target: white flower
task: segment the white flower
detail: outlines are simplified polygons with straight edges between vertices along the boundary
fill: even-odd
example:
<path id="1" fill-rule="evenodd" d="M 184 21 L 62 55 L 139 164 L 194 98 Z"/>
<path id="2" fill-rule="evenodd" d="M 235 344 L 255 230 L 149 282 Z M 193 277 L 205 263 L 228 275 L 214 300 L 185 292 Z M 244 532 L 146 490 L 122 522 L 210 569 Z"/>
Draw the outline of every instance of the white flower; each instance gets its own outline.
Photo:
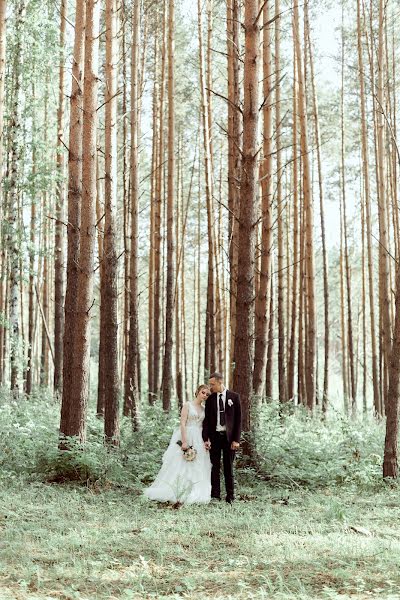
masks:
<path id="1" fill-rule="evenodd" d="M 233 401 L 230 399 L 228 399 L 228 405 L 231 406 L 233 405 Z"/>

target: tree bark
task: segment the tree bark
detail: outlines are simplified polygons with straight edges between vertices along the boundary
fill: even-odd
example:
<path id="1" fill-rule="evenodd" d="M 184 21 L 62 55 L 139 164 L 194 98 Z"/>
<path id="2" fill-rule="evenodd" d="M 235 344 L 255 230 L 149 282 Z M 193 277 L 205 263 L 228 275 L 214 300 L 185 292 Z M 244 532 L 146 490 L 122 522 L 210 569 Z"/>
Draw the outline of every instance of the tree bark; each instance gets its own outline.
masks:
<path id="1" fill-rule="evenodd" d="M 271 27 L 268 23 L 271 17 L 270 1 L 265 3 L 263 11 L 263 152 L 261 188 L 262 195 L 261 206 L 261 258 L 259 284 L 255 306 L 255 343 L 253 385 L 255 396 L 261 397 L 264 390 L 267 358 L 268 338 L 268 292 L 270 288 L 272 240 L 272 211 L 273 189 L 272 140 L 272 117 L 273 103 L 272 92 L 273 88 L 272 81 Z"/>
<path id="2" fill-rule="evenodd" d="M 355 417 L 356 411 L 356 396 L 355 373 L 354 357 L 353 336 L 352 296 L 351 289 L 351 279 L 348 243 L 347 220 L 345 162 L 345 139 L 344 94 L 344 38 L 342 37 L 342 65 L 341 106 L 341 179 L 341 192 L 342 212 L 343 230 L 344 252 L 345 272 L 347 304 L 347 333 L 348 353 L 350 377 L 349 379 L 350 385 L 350 396 L 352 417 Z M 342 35 L 345 35 L 342 28 Z"/>
<path id="3" fill-rule="evenodd" d="M 32 152 L 32 172 L 33 188 L 34 192 L 31 204 L 30 227 L 29 269 L 28 307 L 28 349 L 26 373 L 26 393 L 28 396 L 32 393 L 33 381 L 33 376 L 34 336 L 34 320 L 35 298 L 34 290 L 35 280 L 35 243 L 37 222 L 36 199 L 36 177 L 37 155 L 35 145 L 33 145 Z M 36 119 L 32 118 L 32 137 L 34 137 L 37 131 L 37 126 Z M 32 90 L 33 103 L 36 101 L 36 95 L 35 86 L 33 83 Z M 0 303 L 0 312 L 2 308 Z"/>
<path id="4" fill-rule="evenodd" d="M 174 53 L 175 7 L 175 0 L 169 0 L 168 25 L 168 182 L 167 205 L 167 267 L 166 292 L 165 338 L 163 364 L 162 393 L 163 411 L 169 411 L 171 406 L 172 384 L 172 360 L 173 338 L 174 298 L 175 265 L 174 256 L 174 216 L 175 194 L 175 116 L 174 93 L 175 82 Z"/>
<path id="5" fill-rule="evenodd" d="M 62 431 L 65 436 L 77 436 L 82 443 L 86 439 L 86 419 L 88 396 L 88 384 L 90 360 L 90 331 L 91 313 L 94 305 L 93 288 L 94 271 L 95 223 L 97 132 L 98 51 L 99 41 L 99 14 L 100 4 L 98 0 L 86 0 L 85 58 L 84 79 L 82 149 L 82 204 L 80 230 L 80 250 L 77 289 L 76 320 L 74 333 L 73 376 L 70 391 L 73 402 L 74 410 L 69 416 L 69 421 Z"/>
<path id="6" fill-rule="evenodd" d="M 105 387 L 106 383 L 105 362 L 107 358 L 105 350 L 105 312 L 102 294 L 104 294 L 105 276 L 104 244 L 105 226 L 105 213 L 104 190 L 105 172 L 100 163 L 100 157 L 98 153 L 96 162 L 97 166 L 97 183 L 96 205 L 97 235 L 99 270 L 100 304 L 99 327 L 98 366 L 97 399 L 96 415 L 100 418 L 104 418 L 105 400 Z M 98 131 L 97 142 L 97 146 L 100 147 L 100 136 Z"/>
<path id="7" fill-rule="evenodd" d="M 324 373 L 323 386 L 322 409 L 323 413 L 327 413 L 328 405 L 329 367 L 330 332 L 329 325 L 329 297 L 328 274 L 328 263 L 325 228 L 325 219 L 324 196 L 321 150 L 321 142 L 318 101 L 315 82 L 313 53 L 310 33 L 308 11 L 308 4 L 306 3 L 305 8 L 309 53 L 310 71 L 312 92 L 315 140 L 317 157 L 318 181 L 320 213 L 321 238 L 322 248 L 323 275 L 324 305 Z"/>
<path id="8" fill-rule="evenodd" d="M 307 328 L 306 333 L 307 343 L 305 357 L 305 379 L 306 385 L 307 407 L 312 411 L 315 404 L 315 373 L 316 339 L 315 292 L 314 250 L 313 237 L 313 210 L 311 188 L 311 179 L 307 124 L 307 111 L 303 64 L 300 44 L 298 2 L 294 1 L 294 37 L 296 48 L 297 69 L 299 89 L 299 109 L 300 131 L 301 150 L 303 165 L 303 193 L 304 211 L 305 245 L 306 285 Z"/>
<path id="9" fill-rule="evenodd" d="M 280 66 L 280 30 L 281 26 L 279 18 L 275 22 L 275 75 L 276 79 L 275 90 L 275 127 L 276 149 L 276 169 L 277 173 L 276 184 L 277 224 L 278 269 L 277 278 L 277 298 L 278 320 L 278 370 L 279 402 L 286 402 L 288 399 L 287 388 L 286 365 L 285 313 L 284 298 L 285 294 L 284 283 L 284 228 L 283 216 L 284 210 L 283 204 L 282 183 L 283 173 L 282 169 L 281 136 L 281 105 L 280 82 L 281 67 Z M 275 16 L 280 15 L 280 0 L 275 0 Z"/>
<path id="10" fill-rule="evenodd" d="M 103 361 L 105 380 L 104 419 L 104 426 L 105 440 L 114 444 L 119 444 L 119 389 L 118 364 L 118 318 L 117 301 L 118 297 L 117 280 L 116 215 L 117 187 L 117 69 L 118 54 L 117 33 L 117 0 L 106 0 L 105 13 L 106 37 L 105 91 L 105 207 L 103 261 L 103 285 L 101 291 L 101 309 L 104 320 L 104 328 L 103 352 L 107 354 Z"/>
<path id="11" fill-rule="evenodd" d="M 139 45 L 140 23 L 140 0 L 135 0 L 132 16 L 132 30 L 133 34 L 131 56 L 131 132 L 130 177 L 131 229 L 130 276 L 129 313 L 129 340 L 128 355 L 126 361 L 126 369 L 124 415 L 131 415 L 133 428 L 137 430 L 139 426 L 139 375 L 138 371 L 139 337 L 138 292 L 138 220 L 139 204 L 138 151 L 139 107 Z"/>
<path id="12" fill-rule="evenodd" d="M 199 66 L 201 97 L 201 112 L 203 135 L 205 186 L 207 213 L 208 267 L 207 292 L 206 324 L 205 333 L 205 373 L 211 373 L 216 370 L 216 287 L 216 268 L 215 241 L 213 205 L 213 193 L 212 160 L 210 149 L 210 132 L 208 98 L 206 90 L 203 50 L 202 19 L 201 1 L 198 0 L 198 28 L 199 50 Z"/>
<path id="13" fill-rule="evenodd" d="M 158 43 L 156 38 L 154 46 L 154 80 L 153 84 L 152 115 L 153 130 L 152 131 L 152 158 L 151 163 L 152 167 L 150 201 L 151 201 L 150 218 L 150 239 L 149 262 L 149 292 L 148 315 L 148 398 L 149 404 L 153 404 L 155 400 L 157 391 L 154 376 L 154 331 L 157 325 L 154 318 L 154 299 L 155 277 L 155 240 L 156 236 L 155 223 L 155 208 L 157 201 L 156 191 L 157 187 L 157 171 L 158 149 L 158 113 L 159 109 L 158 102 Z"/>
<path id="14" fill-rule="evenodd" d="M 161 284 L 163 273 L 161 256 L 162 248 L 162 213 L 164 189 L 164 156 L 165 152 L 164 143 L 164 113 L 166 58 L 166 42 L 167 20 L 166 0 L 164 0 L 163 5 L 161 56 L 160 90 L 159 113 L 159 133 L 158 148 L 159 152 L 157 170 L 156 188 L 155 213 L 154 258 L 154 330 L 153 337 L 154 349 L 153 353 L 154 357 L 154 389 L 155 399 L 158 396 L 160 388 L 160 368 L 161 332 L 162 330 L 160 320 L 163 313 L 161 299 L 162 293 L 161 288 Z"/>
<path id="15" fill-rule="evenodd" d="M 73 50 L 72 83 L 70 106 L 69 152 L 68 163 L 68 217 L 67 240 L 67 280 L 65 300 L 65 325 L 63 343 L 63 393 L 61 410 L 60 433 L 65 436 L 76 435 L 76 427 L 73 419 L 76 399 L 72 394 L 72 383 L 75 377 L 73 364 L 75 333 L 77 313 L 78 267 L 80 248 L 80 235 L 82 191 L 82 159 L 83 101 L 84 66 L 86 14 L 86 3 L 82 0 L 76 0 L 76 7 L 74 48 Z"/>
<path id="16" fill-rule="evenodd" d="M 183 216 L 182 187 L 183 184 L 182 179 L 181 151 L 182 152 L 180 135 L 178 141 L 177 168 L 177 207 L 175 221 L 175 233 L 176 237 L 175 256 L 176 270 L 175 293 L 175 371 L 176 391 L 179 413 L 183 405 L 182 359 L 181 352 L 181 328 L 184 322 L 181 318 L 180 312 L 181 308 L 180 287 L 180 279 L 182 279 L 182 264 L 180 259 L 183 255 L 183 229 L 181 229 L 181 220 Z"/>
<path id="17" fill-rule="evenodd" d="M 239 250 L 237 286 L 235 352 L 236 361 L 233 380 L 233 388 L 241 395 L 243 431 L 249 434 L 251 430 L 251 407 L 253 392 L 254 330 L 254 307 L 255 303 L 254 292 L 255 248 L 257 213 L 257 170 L 258 136 L 260 61 L 260 27 L 256 20 L 259 10 L 258 0 L 248 0 L 245 5 L 244 23 L 245 37 L 244 82 L 243 137 L 242 169 L 240 195 Z"/>
<path id="18" fill-rule="evenodd" d="M 227 43 L 228 65 L 228 194 L 229 219 L 228 226 L 229 250 L 230 278 L 230 293 L 229 297 L 230 327 L 229 376 L 229 381 L 232 381 L 235 359 L 234 354 L 236 323 L 237 273 L 238 255 L 239 207 L 240 195 L 240 184 L 242 127 L 240 107 L 241 100 L 240 89 L 240 62 L 239 58 L 240 50 L 240 5 L 239 0 L 227 0 Z"/>
<path id="19" fill-rule="evenodd" d="M 292 273 L 291 315 L 290 326 L 290 342 L 288 354 L 288 396 L 289 400 L 293 399 L 295 395 L 295 366 L 296 344 L 296 328 L 298 315 L 297 304 L 298 295 L 299 251 L 299 170 L 298 147 L 298 96 L 295 53 L 294 48 L 293 73 L 293 122 L 292 126 L 293 162 L 292 180 L 293 194 L 293 234 L 292 257 L 293 266 Z"/>
<path id="20" fill-rule="evenodd" d="M 378 58 L 377 63 L 378 75 L 376 93 L 376 99 L 374 103 L 374 108 L 376 116 L 377 165 L 378 208 L 379 228 L 379 292 L 381 319 L 381 339 L 383 359 L 383 367 L 385 372 L 389 365 L 389 355 L 391 347 L 391 329 L 389 287 L 388 241 L 387 220 L 386 185 L 385 162 L 386 151 L 384 129 L 384 72 L 385 68 L 384 53 L 384 27 L 385 9 L 383 0 L 379 0 L 378 31 Z M 387 389 L 384 385 L 383 392 L 384 408 L 386 405 Z"/>
<path id="21" fill-rule="evenodd" d="M 63 220 L 65 200 L 64 171 L 64 153 L 63 144 L 65 113 L 64 82 L 65 78 L 64 53 L 67 6 L 67 0 L 61 0 L 60 46 L 59 89 L 59 94 L 57 116 L 57 167 L 58 179 L 56 196 L 55 215 L 56 219 L 54 245 L 55 243 L 54 262 L 54 350 L 55 354 L 54 377 L 54 390 L 57 395 L 62 392 L 62 348 L 64 299 L 64 229 Z"/>
<path id="22" fill-rule="evenodd" d="M 344 241 L 343 243 L 344 235 L 343 218 L 342 203 L 340 203 L 340 244 L 339 265 L 340 287 L 340 303 L 341 325 L 341 340 L 342 362 L 342 373 L 343 395 L 343 399 L 344 411 L 347 416 L 348 412 L 348 379 L 347 364 L 348 366 L 347 357 L 347 347 L 346 339 L 347 341 L 345 321 L 345 307 L 344 274 Z"/>
<path id="23" fill-rule="evenodd" d="M 16 399 L 19 395 L 20 389 L 20 365 L 21 359 L 19 302 L 20 256 L 19 237 L 18 232 L 19 226 L 18 203 L 20 168 L 21 136 L 21 125 L 20 120 L 22 97 L 21 79 L 22 75 L 22 41 L 26 10 L 25 1 L 21 0 L 17 5 L 16 24 L 14 38 L 14 78 L 13 101 L 9 125 L 10 133 L 10 160 L 8 190 L 9 201 L 8 206 L 8 251 L 10 264 L 9 301 L 9 311 L 11 380 L 11 392 Z"/>
<path id="24" fill-rule="evenodd" d="M 265 381 L 265 393 L 264 395 L 267 401 L 271 401 L 273 397 L 273 375 L 274 353 L 274 332 L 275 328 L 274 309 L 274 284 L 273 277 L 270 278 L 269 303 L 269 314 L 268 337 L 266 372 Z M 271 266 L 272 268 L 272 261 Z"/>
<path id="25" fill-rule="evenodd" d="M 7 0 L 0 0 L 0 222 L 2 222 L 7 212 L 6 200 L 6 196 L 3 191 L 4 166 L 3 162 L 5 142 L 4 129 L 4 114 L 6 59 L 6 22 Z M 5 303 L 6 289 L 6 281 L 5 277 L 6 265 L 6 249 L 7 245 L 4 233 L 0 231 L 0 243 L 1 247 L 0 254 L 0 269 L 1 273 L 0 286 L 0 314 L 5 320 L 6 307 Z M 6 330 L 2 323 L 0 323 L 0 386 L 3 382 L 4 362 L 4 346 Z"/>
<path id="26" fill-rule="evenodd" d="M 383 477 L 398 478 L 398 445 L 399 401 L 400 361 L 400 268 L 397 264 L 396 273 L 396 296 L 395 303 L 396 307 L 392 349 L 391 348 L 389 371 L 389 383 L 386 407 L 386 431 L 384 451 L 383 472 Z"/>

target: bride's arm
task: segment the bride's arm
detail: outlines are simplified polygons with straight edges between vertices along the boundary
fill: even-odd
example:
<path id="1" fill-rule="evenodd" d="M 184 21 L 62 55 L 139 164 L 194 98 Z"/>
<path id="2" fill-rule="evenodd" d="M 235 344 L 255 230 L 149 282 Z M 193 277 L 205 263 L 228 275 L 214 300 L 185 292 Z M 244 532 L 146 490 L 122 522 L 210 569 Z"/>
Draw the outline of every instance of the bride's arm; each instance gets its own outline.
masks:
<path id="1" fill-rule="evenodd" d="M 188 448 L 186 436 L 186 425 L 188 413 L 188 404 L 186 403 L 182 408 L 180 422 L 181 437 L 182 445 L 182 449 L 184 450 Z"/>

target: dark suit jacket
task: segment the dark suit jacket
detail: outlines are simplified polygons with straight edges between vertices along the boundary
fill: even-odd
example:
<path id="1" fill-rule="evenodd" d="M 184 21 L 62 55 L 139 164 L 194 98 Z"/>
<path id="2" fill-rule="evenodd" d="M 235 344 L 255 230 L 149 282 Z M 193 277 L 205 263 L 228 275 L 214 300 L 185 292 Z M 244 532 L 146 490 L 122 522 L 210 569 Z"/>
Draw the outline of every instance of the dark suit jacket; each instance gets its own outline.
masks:
<path id="1" fill-rule="evenodd" d="M 240 442 L 241 430 L 241 414 L 240 395 L 227 389 L 226 392 L 225 415 L 225 419 L 227 438 L 229 443 L 236 442 Z M 207 398 L 205 406 L 205 417 L 203 423 L 203 429 L 202 433 L 204 442 L 211 439 L 216 432 L 217 420 L 217 393 L 213 393 Z M 230 406 L 229 400 L 232 401 Z"/>

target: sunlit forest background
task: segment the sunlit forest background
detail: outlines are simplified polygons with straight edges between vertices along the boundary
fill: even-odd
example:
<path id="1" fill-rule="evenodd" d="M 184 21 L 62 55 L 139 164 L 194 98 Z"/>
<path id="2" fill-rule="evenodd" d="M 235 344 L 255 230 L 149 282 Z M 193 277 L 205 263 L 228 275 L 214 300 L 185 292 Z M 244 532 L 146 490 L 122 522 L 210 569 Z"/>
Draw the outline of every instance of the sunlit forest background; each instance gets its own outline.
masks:
<path id="1" fill-rule="evenodd" d="M 399 7 L 393 0 L 305 0 L 0 0 L 0 483 L 0 532 L 12 550 L 0 544 L 4 599 L 27 598 L 298 598 L 377 597 L 400 592 L 398 536 L 391 529 L 398 518 L 397 500 L 400 351 L 400 254 L 398 113 Z M 142 499 L 142 487 L 153 480 L 182 406 L 216 370 L 241 397 L 243 441 L 236 463 L 239 502 L 231 509 L 211 507 L 215 532 L 202 508 L 174 513 L 156 510 Z M 193 532 L 195 546 L 185 546 L 188 531 Z M 228 570 L 231 577 L 224 592 L 220 585 Z"/>
<path id="2" fill-rule="evenodd" d="M 333 7 L 309 2 L 294 21 L 292 7 L 282 2 L 276 21 L 276 7 L 266 3 L 270 22 L 259 34 L 259 96 L 257 169 L 262 173 L 269 153 L 269 254 L 267 308 L 269 356 L 267 388 L 258 386 L 259 395 L 278 398 L 287 385 L 286 397 L 303 403 L 301 356 L 302 337 L 299 322 L 306 332 L 307 308 L 302 300 L 302 282 L 307 276 L 301 252 L 304 201 L 301 114 L 299 107 L 299 80 L 294 33 L 297 26 L 306 111 L 309 170 L 313 213 L 312 248 L 315 264 L 313 276 L 315 311 L 315 401 L 321 404 L 326 391 L 327 401 L 339 409 L 381 410 L 386 364 L 383 320 L 383 285 L 393 322 L 397 230 L 396 65 L 396 8 L 385 4 L 383 18 L 377 4 L 349 3 Z M 173 61 L 174 135 L 169 139 L 168 7 L 161 3 L 144 3 L 140 4 L 138 31 L 132 31 L 132 6 L 122 2 L 116 8 L 113 74 L 116 118 L 112 135 L 116 136 L 113 179 L 118 320 L 118 375 L 122 392 L 128 343 L 130 286 L 131 202 L 138 202 L 137 269 L 138 350 L 141 388 L 159 396 L 162 372 L 157 372 L 158 383 L 149 385 L 156 354 L 161 365 L 165 342 L 167 263 L 168 144 L 173 143 L 174 165 L 173 229 L 175 262 L 173 384 L 181 400 L 190 396 L 197 382 L 204 380 L 204 371 L 213 366 L 228 374 L 232 371 L 234 303 L 232 248 L 237 246 L 232 218 L 232 196 L 240 187 L 229 164 L 236 147 L 228 130 L 237 115 L 239 158 L 242 135 L 244 28 L 233 31 L 236 56 L 230 56 L 226 2 L 180 2 L 175 8 Z M 9 4 L 3 13 L 2 174 L 1 381 L 10 382 L 12 347 L 16 346 L 19 390 L 28 392 L 37 385 L 60 390 L 63 318 L 67 262 L 68 170 L 75 6 L 33 2 Z M 90 390 L 96 395 L 99 365 L 101 273 L 104 227 L 105 161 L 107 91 L 105 13 L 100 13 L 96 126 L 96 233 L 94 237 L 94 291 L 92 312 Z M 255 190 L 258 213 L 255 273 L 258 277 L 265 248 L 262 233 L 263 174 Z M 132 102 L 137 106 L 137 187 L 134 201 L 130 179 Z M 214 281 L 211 326 L 219 359 L 212 365 L 205 353 L 210 340 L 205 321 L 210 309 L 208 267 L 210 261 Z M 227 60 L 237 60 L 238 81 L 228 81 Z M 136 35 L 135 77 L 132 81 L 132 36 Z M 379 221 L 378 203 L 385 204 L 386 227 Z M 379 281 L 380 261 L 384 261 L 387 285 Z M 278 364 L 284 363 L 284 383 L 278 384 Z M 324 384 L 324 362 L 328 363 L 329 381 Z M 131 100 L 132 82 L 137 86 L 137 99 Z M 271 119 L 269 141 L 263 132 Z M 379 184 L 385 197 L 379 201 Z M 211 236 L 213 258 L 209 261 Z"/>

